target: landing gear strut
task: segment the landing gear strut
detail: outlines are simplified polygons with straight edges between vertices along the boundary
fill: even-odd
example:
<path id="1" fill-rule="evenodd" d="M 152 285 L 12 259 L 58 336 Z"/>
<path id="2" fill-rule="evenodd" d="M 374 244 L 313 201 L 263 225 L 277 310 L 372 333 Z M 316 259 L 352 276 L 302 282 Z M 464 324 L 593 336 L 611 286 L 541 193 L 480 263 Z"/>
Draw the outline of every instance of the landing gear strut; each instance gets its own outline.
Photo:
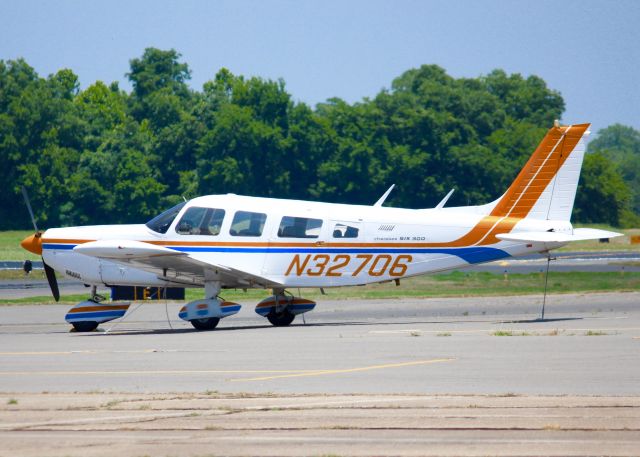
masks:
<path id="1" fill-rule="evenodd" d="M 197 300 L 190 302 L 183 306 L 178 315 L 182 319 L 190 322 L 194 328 L 201 331 L 212 330 L 218 325 L 220 319 L 237 313 L 240 309 L 241 305 L 221 299 L 218 295 L 221 289 L 221 285 L 219 280 L 211 279 L 205 281 L 205 298 L 201 300 Z"/>
<path id="2" fill-rule="evenodd" d="M 289 306 L 293 298 L 293 294 L 285 295 L 285 289 L 273 289 L 274 305 L 266 316 L 269 321 L 273 326 L 280 327 L 285 327 L 290 325 L 295 320 L 295 315 L 290 311 Z"/>
<path id="3" fill-rule="evenodd" d="M 220 318 L 218 317 L 202 317 L 204 318 L 193 319 L 189 321 L 196 330 L 203 331 L 213 330 L 218 325 Z M 205 281 L 205 297 L 208 299 L 216 299 L 221 290 L 221 286 L 220 281 Z"/>

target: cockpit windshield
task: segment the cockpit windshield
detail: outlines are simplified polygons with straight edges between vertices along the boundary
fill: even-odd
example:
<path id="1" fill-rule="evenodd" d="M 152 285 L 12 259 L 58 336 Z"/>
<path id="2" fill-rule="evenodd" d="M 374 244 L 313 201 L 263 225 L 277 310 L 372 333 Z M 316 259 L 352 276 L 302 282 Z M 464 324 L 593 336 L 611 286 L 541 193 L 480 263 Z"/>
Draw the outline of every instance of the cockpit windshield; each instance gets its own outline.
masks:
<path id="1" fill-rule="evenodd" d="M 155 217 L 145 224 L 148 228 L 154 231 L 162 234 L 166 233 L 169 228 L 176 217 L 180 211 L 184 206 L 187 202 L 182 202 L 167 210 Z"/>

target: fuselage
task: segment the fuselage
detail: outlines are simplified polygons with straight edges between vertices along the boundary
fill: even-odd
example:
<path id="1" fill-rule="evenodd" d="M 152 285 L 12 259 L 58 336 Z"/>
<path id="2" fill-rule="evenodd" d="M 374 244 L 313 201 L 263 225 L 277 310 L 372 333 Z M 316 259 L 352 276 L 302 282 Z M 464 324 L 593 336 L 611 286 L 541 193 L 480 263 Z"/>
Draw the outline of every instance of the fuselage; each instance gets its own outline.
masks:
<path id="1" fill-rule="evenodd" d="M 358 285 L 392 280 L 559 248 L 561 243 L 530 243 L 502 241 L 494 237 L 498 226 L 508 225 L 510 232 L 544 231 L 569 232 L 573 229 L 568 221 L 558 221 L 491 217 L 483 207 L 424 209 L 407 209 L 250 197 L 228 194 L 197 197 L 175 211 L 174 218 L 144 224 L 89 226 L 48 229 L 42 236 L 42 252 L 44 261 L 59 272 L 89 284 L 157 286 L 173 285 L 156 273 L 107 260 L 87 256 L 73 251 L 74 246 L 97 240 L 135 240 L 187 253 L 191 257 L 207 264 L 225 266 L 269 279 L 286 287 L 332 287 Z M 222 287 L 247 287 L 230 281 Z M 179 286 L 202 286 L 202 283 L 184 284 L 175 283 Z"/>

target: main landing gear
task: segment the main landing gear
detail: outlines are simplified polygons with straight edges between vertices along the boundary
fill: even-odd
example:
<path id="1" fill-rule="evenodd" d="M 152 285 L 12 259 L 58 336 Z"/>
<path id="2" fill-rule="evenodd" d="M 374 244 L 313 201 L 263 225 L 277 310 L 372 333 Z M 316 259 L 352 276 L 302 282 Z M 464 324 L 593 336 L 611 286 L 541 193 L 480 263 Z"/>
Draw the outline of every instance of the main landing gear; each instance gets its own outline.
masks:
<path id="1" fill-rule="evenodd" d="M 285 309 L 279 312 L 274 309 L 268 313 L 266 317 L 273 326 L 279 327 L 283 327 L 288 326 L 293 322 L 295 318 L 295 314 L 291 313 L 289 310 Z"/>
<path id="2" fill-rule="evenodd" d="M 237 313 L 240 309 L 241 305 L 231 302 L 225 301 L 217 296 L 222 288 L 219 281 L 205 281 L 205 299 L 192 301 L 183 306 L 179 313 L 179 317 L 185 321 L 189 321 L 194 328 L 201 331 L 212 330 L 218 325 L 220 319 Z"/>
<path id="3" fill-rule="evenodd" d="M 315 302 L 302 298 L 296 297 L 282 289 L 273 289 L 273 295 L 261 301 L 256 307 L 255 311 L 262 316 L 267 318 L 271 324 L 277 327 L 282 327 L 289 326 L 294 320 L 297 315 L 313 310 L 316 304 Z"/>
<path id="4" fill-rule="evenodd" d="M 241 305 L 225 301 L 218 297 L 220 290 L 220 285 L 218 281 L 205 282 L 205 294 L 208 298 L 193 301 L 187 304 L 180 310 L 179 317 L 184 320 L 189 321 L 196 330 L 213 330 L 222 318 L 235 314 L 240 310 Z M 280 327 L 289 326 L 294 320 L 296 315 L 311 311 L 316 306 L 315 302 L 303 298 L 295 297 L 282 289 L 273 289 L 273 295 L 261 301 L 256 307 L 256 312 L 267 319 L 273 326 Z"/>
<path id="5" fill-rule="evenodd" d="M 220 318 L 210 317 L 211 318 L 191 319 L 190 322 L 194 328 L 201 331 L 212 330 L 219 324 Z"/>
<path id="6" fill-rule="evenodd" d="M 225 301 L 218 296 L 221 289 L 220 281 L 205 281 L 205 299 L 193 301 L 183 306 L 179 313 L 180 318 L 191 323 L 196 330 L 213 330 L 222 318 L 235 314 L 240 310 L 241 305 Z M 289 326 L 294 320 L 296 315 L 311 311 L 316 306 L 315 302 L 300 297 L 296 297 L 282 289 L 273 289 L 273 295 L 261 301 L 256 307 L 256 312 L 267 319 L 273 326 L 280 327 Z"/>
<path id="7" fill-rule="evenodd" d="M 205 294 L 206 298 L 190 302 L 183 306 L 178 314 L 180 318 L 191 323 L 194 328 L 201 331 L 212 330 L 216 328 L 222 318 L 238 313 L 241 308 L 241 304 L 225 301 L 218 296 L 221 288 L 219 281 L 205 281 Z M 105 297 L 98 295 L 96 286 L 92 286 L 90 299 L 82 302 L 70 309 L 65 318 L 77 332 L 89 332 L 94 330 L 102 323 L 123 317 L 129 308 L 130 303 L 111 303 L 103 304 Z M 283 289 L 273 289 L 273 295 L 263 300 L 256 306 L 255 311 L 269 321 L 274 327 L 286 327 L 292 323 L 297 315 L 313 310 L 317 304 L 310 300 L 294 296 Z"/>

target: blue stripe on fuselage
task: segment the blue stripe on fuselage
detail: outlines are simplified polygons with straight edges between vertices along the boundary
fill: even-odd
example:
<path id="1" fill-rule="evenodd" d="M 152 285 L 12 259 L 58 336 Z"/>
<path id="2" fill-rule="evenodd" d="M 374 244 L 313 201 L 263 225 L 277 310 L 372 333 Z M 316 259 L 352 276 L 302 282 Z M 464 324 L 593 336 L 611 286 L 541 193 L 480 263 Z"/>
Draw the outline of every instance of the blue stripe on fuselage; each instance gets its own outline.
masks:
<path id="1" fill-rule="evenodd" d="M 45 243 L 41 245 L 43 249 L 67 250 L 71 250 L 77 246 L 74 244 L 57 244 Z"/>
<path id="2" fill-rule="evenodd" d="M 312 246 L 291 248 L 287 247 L 239 247 L 207 246 L 199 247 L 187 246 L 183 247 L 175 246 L 164 246 L 180 252 L 244 253 L 295 254 L 412 254 L 443 254 L 457 256 L 469 264 L 487 262 L 509 257 L 508 253 L 500 249 L 489 247 L 443 248 L 388 248 L 384 247 L 374 248 L 364 248 L 352 247 L 348 248 L 316 247 Z M 42 245 L 43 249 L 72 250 L 76 245 L 69 244 L 53 244 L 47 243 Z"/>
<path id="3" fill-rule="evenodd" d="M 383 247 L 377 248 L 318 248 L 314 247 L 306 248 L 287 248 L 265 247 L 247 248 L 225 247 L 176 247 L 172 246 L 169 248 L 182 252 L 209 252 L 232 253 L 267 253 L 274 254 L 278 253 L 305 254 L 417 254 L 443 254 L 456 256 L 471 264 L 491 261 L 509 257 L 508 253 L 500 249 L 487 247 L 451 248 L 387 248 Z"/>

